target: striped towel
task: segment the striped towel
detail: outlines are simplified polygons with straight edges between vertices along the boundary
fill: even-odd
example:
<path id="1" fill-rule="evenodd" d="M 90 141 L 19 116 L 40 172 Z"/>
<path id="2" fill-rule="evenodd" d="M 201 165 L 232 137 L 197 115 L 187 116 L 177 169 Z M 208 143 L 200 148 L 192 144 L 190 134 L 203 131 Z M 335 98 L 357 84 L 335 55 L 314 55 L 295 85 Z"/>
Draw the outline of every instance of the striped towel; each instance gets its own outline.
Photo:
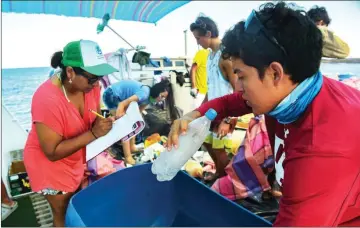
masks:
<path id="1" fill-rule="evenodd" d="M 274 168 L 274 159 L 263 116 L 259 117 L 255 117 L 250 120 L 249 127 L 246 132 L 245 138 L 240 146 L 236 155 L 232 159 L 225 169 L 227 175 L 216 180 L 212 187 L 212 189 L 231 200 L 243 199 L 271 189 L 269 182 L 268 184 L 267 176 Z"/>

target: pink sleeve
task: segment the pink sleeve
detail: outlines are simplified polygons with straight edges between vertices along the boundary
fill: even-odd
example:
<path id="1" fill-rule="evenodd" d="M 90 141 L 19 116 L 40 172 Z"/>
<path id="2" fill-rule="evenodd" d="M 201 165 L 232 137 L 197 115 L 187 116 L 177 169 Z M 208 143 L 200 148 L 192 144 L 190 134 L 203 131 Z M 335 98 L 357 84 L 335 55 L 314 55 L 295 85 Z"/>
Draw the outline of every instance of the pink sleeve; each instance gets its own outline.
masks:
<path id="1" fill-rule="evenodd" d="M 47 126 L 59 135 L 64 136 L 64 122 L 62 116 L 62 112 L 58 97 L 55 95 L 44 95 L 44 93 L 37 91 L 33 97 L 31 110 L 32 116 L 32 122 L 35 123 L 37 122 L 45 124 Z M 51 91 L 47 91 L 50 93 Z"/>

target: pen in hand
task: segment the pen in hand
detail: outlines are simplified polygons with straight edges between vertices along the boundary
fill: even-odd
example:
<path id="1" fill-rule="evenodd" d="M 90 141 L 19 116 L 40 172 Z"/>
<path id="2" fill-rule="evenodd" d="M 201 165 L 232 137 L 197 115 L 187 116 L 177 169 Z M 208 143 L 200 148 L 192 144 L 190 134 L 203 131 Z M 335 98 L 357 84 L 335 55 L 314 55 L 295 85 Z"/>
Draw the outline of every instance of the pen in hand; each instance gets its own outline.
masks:
<path id="1" fill-rule="evenodd" d="M 103 119 L 105 119 L 105 117 L 99 114 L 93 110 L 91 109 L 88 110 L 97 116 Z"/>

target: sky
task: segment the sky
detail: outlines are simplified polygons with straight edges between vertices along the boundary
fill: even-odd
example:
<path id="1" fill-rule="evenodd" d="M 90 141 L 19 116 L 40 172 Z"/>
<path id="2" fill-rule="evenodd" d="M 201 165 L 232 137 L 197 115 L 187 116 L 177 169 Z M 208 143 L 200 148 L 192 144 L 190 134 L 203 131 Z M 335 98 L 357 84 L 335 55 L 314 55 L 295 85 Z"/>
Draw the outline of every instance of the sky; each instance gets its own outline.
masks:
<path id="1" fill-rule="evenodd" d="M 2 25 L 2 33 L 1 37 L 2 47 L 1 54 L 2 68 L 40 67 L 45 66 L 50 66 L 50 59 L 53 53 L 62 49 L 70 41 L 81 39 L 87 39 L 97 41 L 104 53 L 115 51 L 120 48 L 128 48 L 128 45 L 107 28 L 100 34 L 96 34 L 96 27 L 100 20 L 95 18 L 78 18 L 50 15 L 9 14 L 3 12 L 1 21 Z M 193 1 L 172 12 L 159 21 L 156 26 L 154 24 L 114 20 L 110 20 L 109 25 L 132 44 L 146 46 L 152 57 L 177 57 L 185 55 L 184 30 L 188 30 L 190 25 L 201 12 L 218 23 L 221 38 L 225 31 L 237 22 L 246 18 L 254 8 L 258 8 L 265 1 Z M 360 29 L 355 28 L 354 23 L 360 21 L 360 4 L 355 1 L 293 1 L 307 11 L 314 5 L 325 6 L 332 20 L 329 28 L 347 42 L 351 49 L 350 57 L 360 58 L 360 45 L 358 41 L 360 36 Z M 194 56 L 198 48 L 192 35 L 189 30 L 187 34 L 189 56 Z"/>

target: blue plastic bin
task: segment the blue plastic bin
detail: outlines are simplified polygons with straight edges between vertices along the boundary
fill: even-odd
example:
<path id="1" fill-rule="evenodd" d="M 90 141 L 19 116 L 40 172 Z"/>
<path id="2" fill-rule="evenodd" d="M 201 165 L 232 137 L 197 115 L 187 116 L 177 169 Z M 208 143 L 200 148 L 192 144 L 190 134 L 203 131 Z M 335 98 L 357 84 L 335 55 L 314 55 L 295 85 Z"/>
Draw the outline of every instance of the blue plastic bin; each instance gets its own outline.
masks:
<path id="1" fill-rule="evenodd" d="M 177 176 L 171 181 L 167 182 L 158 182 L 155 176 L 151 172 L 151 164 L 145 164 L 130 168 L 124 169 L 103 178 L 78 193 L 71 198 L 66 215 L 66 226 L 96 226 L 100 227 L 107 226 L 175 226 L 179 227 L 190 226 L 194 227 L 205 226 L 271 226 L 271 223 L 221 196 L 184 172 L 179 172 Z"/>

